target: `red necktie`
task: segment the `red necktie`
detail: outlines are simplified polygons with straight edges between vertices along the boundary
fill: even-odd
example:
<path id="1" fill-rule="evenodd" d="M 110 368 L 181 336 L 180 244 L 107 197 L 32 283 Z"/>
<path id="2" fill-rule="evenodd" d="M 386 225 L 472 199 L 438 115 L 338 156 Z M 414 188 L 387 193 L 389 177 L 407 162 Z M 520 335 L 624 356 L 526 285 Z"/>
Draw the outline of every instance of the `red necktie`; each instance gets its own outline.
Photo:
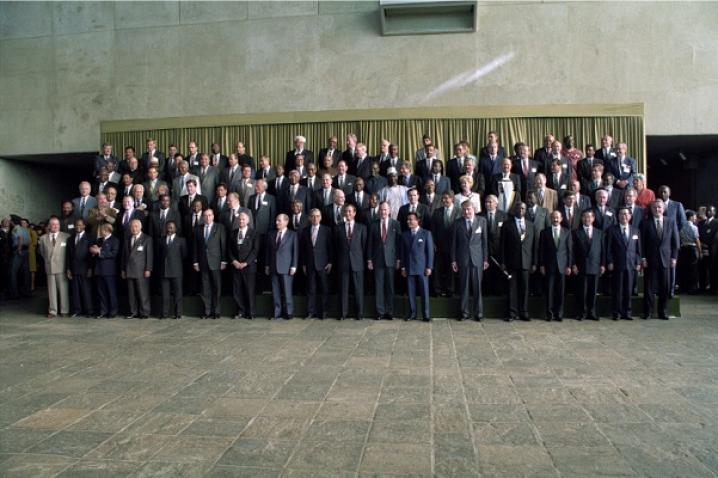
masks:
<path id="1" fill-rule="evenodd" d="M 387 237 L 386 223 L 383 220 L 382 223 L 381 236 L 382 242 L 385 242 Z"/>

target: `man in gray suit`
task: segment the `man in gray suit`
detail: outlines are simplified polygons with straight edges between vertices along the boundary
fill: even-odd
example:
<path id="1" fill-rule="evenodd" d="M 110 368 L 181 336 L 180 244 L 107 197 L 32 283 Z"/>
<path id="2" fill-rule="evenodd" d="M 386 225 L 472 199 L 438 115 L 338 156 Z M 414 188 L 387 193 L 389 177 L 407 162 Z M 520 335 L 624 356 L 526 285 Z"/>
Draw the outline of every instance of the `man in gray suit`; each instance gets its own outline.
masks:
<path id="1" fill-rule="evenodd" d="M 363 316 L 364 295 L 363 290 L 366 246 L 367 238 L 366 226 L 355 221 L 356 207 L 350 203 L 343 207 L 344 221 L 335 227 L 336 258 L 337 268 L 339 274 L 341 291 L 340 299 L 341 307 L 340 321 L 346 319 L 348 313 L 350 285 L 353 284 L 357 316 L 357 320 L 361 320 Z"/>
<path id="2" fill-rule="evenodd" d="M 451 260 L 453 271 L 459 274 L 461 301 L 461 313 L 460 320 L 467 320 L 470 316 L 470 306 L 469 302 L 470 290 L 473 289 L 474 314 L 474 320 L 481 321 L 483 317 L 483 305 L 481 289 L 483 272 L 489 267 L 488 237 L 486 219 L 481 216 L 476 216 L 473 204 L 468 200 L 461 205 L 463 218 L 455 220 L 452 237 Z"/>
<path id="3" fill-rule="evenodd" d="M 570 230 L 562 225 L 562 213 L 557 210 L 551 213 L 551 226 L 541 232 L 539 241 L 538 258 L 539 269 L 545 281 L 546 321 L 555 320 L 559 322 L 563 320 L 563 313 L 565 282 L 565 277 L 571 274 L 572 258 L 572 240 Z"/>
<path id="4" fill-rule="evenodd" d="M 201 273 L 202 290 L 201 295 L 204 307 L 204 313 L 200 319 L 218 319 L 220 315 L 221 272 L 225 270 L 227 265 L 226 233 L 223 225 L 214 221 L 214 213 L 212 209 L 206 209 L 203 213 L 203 224 L 195 229 L 195 235 L 193 253 L 193 264 L 194 270 Z"/>
<path id="5" fill-rule="evenodd" d="M 252 168 L 248 165 L 243 165 L 241 173 L 241 177 L 237 183 L 236 190 L 239 196 L 240 204 L 247 209 L 250 197 L 255 194 L 255 181 L 252 177 Z"/>
<path id="6" fill-rule="evenodd" d="M 215 195 L 215 190 L 216 186 L 219 182 L 219 170 L 215 167 L 210 165 L 209 155 L 203 152 L 200 156 L 200 161 L 199 166 L 196 167 L 194 173 L 199 179 L 198 184 L 200 185 L 199 189 L 207 199 L 208 204 L 213 202 Z"/>
<path id="7" fill-rule="evenodd" d="M 149 317 L 150 311 L 149 280 L 153 267 L 153 248 L 152 239 L 142 232 L 142 224 L 140 220 L 135 219 L 130 222 L 129 234 L 124 238 L 121 273 L 122 279 L 127 279 L 130 315 L 125 318 L 136 318 L 145 319 Z"/>
<path id="8" fill-rule="evenodd" d="M 172 219 L 166 222 L 163 235 L 158 241 L 159 246 L 158 251 L 159 256 L 157 273 L 161 279 L 162 309 L 161 314 L 159 318 L 162 319 L 170 316 L 170 297 L 174 295 L 175 310 L 174 319 L 180 319 L 182 315 L 183 293 L 182 283 L 183 279 L 183 264 L 188 252 L 186 240 L 177 233 L 177 224 Z"/>
<path id="9" fill-rule="evenodd" d="M 369 225 L 369 230 L 367 252 L 367 269 L 374 272 L 376 312 L 376 320 L 386 319 L 393 320 L 394 287 L 395 271 L 399 269 L 400 262 L 399 253 L 401 238 L 401 229 L 398 222 L 390 217 L 390 207 L 388 203 L 382 202 L 379 207 L 379 219 Z"/>
<path id="10" fill-rule="evenodd" d="M 287 320 L 293 319 L 293 294 L 292 289 L 293 277 L 297 270 L 299 258 L 299 245 L 296 233 L 287 227 L 290 218 L 285 214 L 279 214 L 275 219 L 276 229 L 269 234 L 267 240 L 265 262 L 265 274 L 271 275 L 273 302 L 273 319 L 279 319 L 283 317 Z"/>
<path id="11" fill-rule="evenodd" d="M 79 186 L 80 196 L 72 200 L 76 217 L 80 217 L 84 220 L 87 221 L 89 211 L 97 206 L 97 202 L 94 197 L 90 196 L 91 188 L 90 182 L 82 181 Z"/>
<path id="12" fill-rule="evenodd" d="M 178 162 L 178 173 L 172 182 L 172 196 L 174 204 L 177 205 L 181 197 L 188 194 L 186 186 L 187 182 L 192 178 L 198 186 L 195 194 L 202 194 L 202 190 L 199 184 L 199 177 L 189 173 L 189 165 L 186 161 L 182 160 Z M 178 160 L 182 157 L 178 155 Z"/>

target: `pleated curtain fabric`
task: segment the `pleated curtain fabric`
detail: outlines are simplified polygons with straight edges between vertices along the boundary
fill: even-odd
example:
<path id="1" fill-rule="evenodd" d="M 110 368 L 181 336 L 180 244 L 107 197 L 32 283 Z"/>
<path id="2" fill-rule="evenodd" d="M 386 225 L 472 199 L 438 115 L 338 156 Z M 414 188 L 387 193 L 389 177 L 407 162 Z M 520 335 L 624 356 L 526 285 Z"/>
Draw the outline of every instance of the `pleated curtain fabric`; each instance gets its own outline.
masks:
<path id="1" fill-rule="evenodd" d="M 286 152 L 293 147 L 293 139 L 297 134 L 307 138 L 306 148 L 317 153 L 326 146 L 329 136 L 337 136 L 339 149 L 345 149 L 345 134 L 355 133 L 361 142 L 366 143 L 369 155 L 377 155 L 381 139 L 386 139 L 399 146 L 400 158 L 414 160 L 415 153 L 422 145 L 422 135 L 430 134 L 445 163 L 453 154 L 453 145 L 462 139 L 470 142 L 472 154 L 477 156 L 490 130 L 497 131 L 501 143 L 509 155 L 513 154 L 513 144 L 522 141 L 528 144 L 532 151 L 542 146 L 544 135 L 551 133 L 561 140 L 568 135 L 574 136 L 578 147 L 583 150 L 586 144 L 593 144 L 599 149 L 601 136 L 606 133 L 614 137 L 614 143 L 627 142 L 629 155 L 637 159 L 640 172 L 645 172 L 644 145 L 644 124 L 642 116 L 597 116 L 593 117 L 535 117 L 523 118 L 407 119 L 234 125 L 190 128 L 160 129 L 102 133 L 102 142 L 111 142 L 119 152 L 124 146 L 134 146 L 140 155 L 144 150 L 146 138 L 156 138 L 160 150 L 166 152 L 169 145 L 174 143 L 184 155 L 189 141 L 196 141 L 201 152 L 209 151 L 212 143 L 219 142 L 225 155 L 232 152 L 237 141 L 242 141 L 255 160 L 262 154 L 270 155 L 272 165 L 284 162 Z"/>

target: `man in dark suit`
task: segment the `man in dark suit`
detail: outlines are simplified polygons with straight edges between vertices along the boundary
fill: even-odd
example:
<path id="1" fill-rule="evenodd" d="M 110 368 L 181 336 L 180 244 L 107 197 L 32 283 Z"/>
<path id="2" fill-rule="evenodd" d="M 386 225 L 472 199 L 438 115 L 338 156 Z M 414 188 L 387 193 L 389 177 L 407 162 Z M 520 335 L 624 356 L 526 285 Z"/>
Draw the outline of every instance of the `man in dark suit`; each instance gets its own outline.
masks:
<path id="1" fill-rule="evenodd" d="M 645 213 L 645 209 L 644 209 L 636 203 L 637 195 L 636 189 L 632 188 L 626 190 L 623 195 L 624 201 L 621 207 L 627 208 L 631 214 L 630 219 L 630 224 L 634 226 L 640 230 Z"/>
<path id="2" fill-rule="evenodd" d="M 304 202 L 298 199 L 295 199 L 291 206 L 291 214 L 289 218 L 288 228 L 297 233 L 299 241 L 303 231 L 310 223 L 309 218 L 304 208 Z M 297 280 L 302 280 L 298 277 L 296 277 Z"/>
<path id="3" fill-rule="evenodd" d="M 577 162 L 576 174 L 578 179 L 581 183 L 581 190 L 588 192 L 590 189 L 590 184 L 592 181 L 592 173 L 594 165 L 603 165 L 602 160 L 595 158 L 595 148 L 592 144 L 585 145 L 585 152 L 586 156 Z"/>
<path id="4" fill-rule="evenodd" d="M 644 304 L 643 318 L 648 319 L 653 311 L 656 294 L 658 295 L 658 318 L 668 321 L 667 304 L 670 293 L 670 271 L 676 267 L 678 253 L 680 245 L 679 240 L 678 226 L 673 218 L 664 216 L 664 200 L 657 199 L 650 205 L 651 215 L 644 219 L 641 233 L 643 258 L 642 259 L 642 266 L 645 272 L 644 295 Z"/>
<path id="5" fill-rule="evenodd" d="M 563 313 L 565 282 L 565 277 L 571 273 L 572 249 L 572 242 L 570 229 L 562 226 L 562 214 L 558 210 L 551 213 L 551 226 L 543 230 L 540 235 L 538 253 L 538 259 L 539 269 L 545 281 L 546 321 L 555 320 L 559 322 L 563 320 Z"/>
<path id="6" fill-rule="evenodd" d="M 671 194 L 670 187 L 663 185 L 657 189 L 657 198 L 662 200 L 664 204 L 663 214 L 673 220 L 680 234 L 681 229 L 688 223 L 687 219 L 685 209 L 682 203 L 674 200 L 670 198 Z M 675 292 L 676 278 L 676 268 L 671 268 L 670 273 L 670 297 L 672 298 Z"/>
<path id="7" fill-rule="evenodd" d="M 431 214 L 428 206 L 419 202 L 419 194 L 418 189 L 414 188 L 407 191 L 408 203 L 400 207 L 397 217 L 397 219 L 403 232 L 409 229 L 407 221 L 408 215 L 413 212 L 417 215 L 422 228 L 430 228 Z"/>
<path id="8" fill-rule="evenodd" d="M 287 152 L 286 155 L 284 167 L 284 171 L 287 172 L 293 170 L 296 166 L 295 157 L 300 154 L 304 156 L 306 164 L 314 162 L 314 154 L 312 151 L 305 149 L 306 139 L 304 136 L 298 135 L 294 139 L 294 149 Z"/>
<path id="9" fill-rule="evenodd" d="M 300 256 L 303 270 L 308 279 L 308 313 L 307 318 L 317 317 L 322 319 L 327 318 L 330 292 L 329 287 L 329 274 L 332 268 L 333 256 L 333 242 L 332 229 L 321 224 L 322 218 L 321 211 L 316 208 L 311 210 L 310 217 L 311 225 L 304 229 L 300 243 L 303 252 Z M 317 291 L 319 287 L 321 295 L 321 304 L 317 306 Z"/>
<path id="10" fill-rule="evenodd" d="M 487 133 L 487 139 L 485 145 L 480 149 L 479 153 L 480 157 L 482 157 L 490 154 L 490 144 L 494 143 L 498 144 L 497 154 L 503 156 L 501 157 L 506 157 L 506 151 L 504 147 L 500 145 L 498 134 L 496 131 L 492 130 Z"/>
<path id="11" fill-rule="evenodd" d="M 528 310 L 528 299 L 530 288 L 529 275 L 536 270 L 537 249 L 539 233 L 537 229 L 530 224 L 526 217 L 527 206 L 520 202 L 515 205 L 511 215 L 504 224 L 501 230 L 499 255 L 503 270 L 509 274 L 508 312 L 507 321 L 512 321 L 518 318 L 523 321 L 531 321 Z"/>
<path id="12" fill-rule="evenodd" d="M 460 193 L 460 185 L 459 180 L 465 173 L 466 167 L 466 163 L 473 160 L 467 156 L 468 150 L 461 142 L 454 144 L 454 155 L 447 163 L 446 174 L 449 178 L 451 183 L 451 187 L 455 194 Z"/>
<path id="13" fill-rule="evenodd" d="M 258 234 L 249 227 L 249 213 L 241 212 L 238 217 L 238 228 L 232 231 L 228 246 L 228 257 L 231 265 L 233 284 L 233 295 L 237 308 L 237 312 L 234 316 L 235 319 L 244 318 L 252 319 L 256 316 L 255 299 L 255 284 L 257 261 L 257 256 L 259 249 Z"/>
<path id="14" fill-rule="evenodd" d="M 182 315 L 183 295 L 183 264 L 188 254 L 188 247 L 185 238 L 178 235 L 177 223 L 169 219 L 165 224 L 162 237 L 158 241 L 158 257 L 156 272 L 161 281 L 161 288 L 162 306 L 160 319 L 170 317 L 170 298 L 174 295 L 174 319 L 181 319 Z"/>
<path id="15" fill-rule="evenodd" d="M 214 198 L 216 185 L 220 182 L 220 170 L 216 167 L 210 165 L 209 155 L 203 152 L 200 156 L 199 165 L 194 168 L 193 172 L 199 179 L 199 189 L 204 197 L 206 198 L 208 204 L 213 202 Z"/>
<path id="16" fill-rule="evenodd" d="M 409 298 L 410 311 L 406 320 L 410 321 L 416 319 L 417 313 L 416 297 L 418 288 L 422 303 L 422 312 L 423 320 L 427 322 L 431 320 L 430 312 L 429 279 L 432 273 L 434 260 L 434 246 L 431 231 L 420 227 L 419 219 L 416 213 L 410 212 L 407 217 L 408 229 L 402 233 L 400 247 L 400 264 L 402 276 L 407 277 L 407 291 Z"/>
<path id="17" fill-rule="evenodd" d="M 364 179 L 370 176 L 371 170 L 371 158 L 367 154 L 367 147 L 362 143 L 358 143 L 356 147 L 356 155 L 352 163 L 352 166 L 349 171 L 352 174 L 357 178 L 362 178 Z"/>
<path id="18" fill-rule="evenodd" d="M 271 167 L 269 157 L 266 155 L 261 155 L 259 158 L 259 165 L 256 171 L 255 175 L 255 179 L 264 179 L 268 185 L 275 179 L 277 175 L 274 168 Z"/>
<path id="19" fill-rule="evenodd" d="M 499 147 L 498 143 L 492 142 L 486 146 L 487 148 L 487 154 L 479 157 L 479 171 L 484 177 L 486 184 L 491 184 L 491 179 L 502 172 L 502 162 L 505 158 L 505 156 L 500 154 L 498 149 Z"/>
<path id="20" fill-rule="evenodd" d="M 546 208 L 538 206 L 537 192 L 534 190 L 530 190 L 525 197 L 527 198 L 526 205 L 526 218 L 531 222 L 532 222 L 536 231 L 536 238 L 542 229 L 550 225 L 549 212 Z"/>
<path id="21" fill-rule="evenodd" d="M 73 317 L 80 317 L 82 314 L 89 318 L 93 312 L 92 297 L 92 288 L 90 280 L 92 270 L 91 257 L 89 250 L 90 245 L 95 238 L 90 238 L 85 229 L 86 224 L 80 217 L 74 220 L 74 232 L 67 241 L 66 266 L 67 275 L 71 288 Z"/>
<path id="22" fill-rule="evenodd" d="M 238 164 L 237 158 L 235 154 L 230 154 L 227 160 L 227 165 L 221 172 L 219 180 L 227 186 L 229 192 L 234 192 L 239 190 L 239 185 L 243 175 L 243 169 Z M 249 170 L 249 175 L 251 178 L 251 167 Z"/>
<path id="23" fill-rule="evenodd" d="M 606 229 L 600 229 L 594 225 L 595 215 L 593 210 L 588 209 L 582 212 L 582 226 L 572 231 L 573 259 L 572 274 L 578 278 L 576 296 L 578 313 L 576 320 L 588 319 L 593 320 L 599 320 L 596 310 L 596 300 L 599 278 L 605 271 L 605 233 Z"/>
<path id="24" fill-rule="evenodd" d="M 150 316 L 150 296 L 149 283 L 154 263 L 152 238 L 142 233 L 142 223 L 138 220 L 133 220 L 130 224 L 129 234 L 125 237 L 123 246 L 121 276 L 127 281 L 128 294 L 130 313 L 126 318 L 130 319 L 134 318 L 145 319 Z"/>
<path id="25" fill-rule="evenodd" d="M 572 175 L 572 168 L 568 159 L 562 154 L 563 146 L 561 142 L 555 139 L 551 144 L 551 151 L 544 165 L 544 170 L 555 174 L 559 170 L 562 177 L 566 177 L 570 179 Z M 547 174 L 549 181 L 549 186 L 551 183 L 551 175 Z M 557 186 L 556 190 L 562 189 Z M 556 168 L 556 163 L 558 163 L 558 168 Z M 555 180 L 553 185 L 556 185 Z"/>
<path id="26" fill-rule="evenodd" d="M 215 189 L 215 195 L 213 200 L 210 204 L 210 206 L 218 217 L 221 217 L 228 208 L 228 204 L 227 197 L 228 191 L 226 185 L 223 183 L 218 183 Z"/>
<path id="27" fill-rule="evenodd" d="M 550 171 L 547 175 L 547 186 L 560 194 L 563 191 L 568 190 L 569 185 L 571 178 L 570 173 L 568 173 L 561 167 L 568 163 L 563 163 L 557 159 L 551 162 L 548 166 Z"/>
<path id="28" fill-rule="evenodd" d="M 454 205 L 454 193 L 449 189 L 443 193 L 441 199 L 443 206 L 435 210 L 431 220 L 432 235 L 436 245 L 436 256 L 434 273 L 432 275 L 434 292 L 438 295 L 452 297 L 454 290 L 454 273 L 451 266 L 451 254 L 453 227 L 454 222 L 461 217 L 461 208 Z"/>
<path id="29" fill-rule="evenodd" d="M 258 266 L 261 271 L 265 267 L 264 260 L 266 256 L 266 249 L 265 238 L 274 228 L 275 219 L 277 214 L 276 198 L 266 192 L 266 181 L 258 179 L 255 184 L 256 192 L 250 197 L 248 206 L 252 214 L 254 222 L 254 228 L 259 236 L 260 248 L 258 259 Z M 259 294 L 268 289 L 269 284 L 264 279 L 264 275 L 262 279 L 258 279 L 257 290 Z"/>
<path id="30" fill-rule="evenodd" d="M 613 320 L 623 319 L 628 320 L 633 320 L 631 313 L 631 297 L 635 282 L 636 275 L 641 269 L 641 244 L 638 227 L 631 224 L 631 214 L 629 208 L 621 208 L 618 213 L 618 223 L 606 231 L 606 259 L 607 269 L 611 272 L 612 312 Z"/>
<path id="31" fill-rule="evenodd" d="M 95 158 L 94 165 L 94 173 L 97 174 L 109 163 L 112 163 L 114 167 L 113 169 L 116 169 L 117 163 L 117 159 L 113 152 L 113 146 L 109 143 L 104 143 L 102 146 L 102 152 L 98 154 Z"/>
<path id="32" fill-rule="evenodd" d="M 341 157 L 341 151 L 337 149 L 338 144 L 338 140 L 336 136 L 330 136 L 327 141 L 327 147 L 320 149 L 317 159 L 317 164 L 324 164 L 324 160 L 326 156 L 331 156 L 334 166 L 338 162 Z"/>
<path id="33" fill-rule="evenodd" d="M 192 209 L 192 203 L 197 199 L 202 202 L 202 209 L 206 209 L 209 204 L 206 196 L 202 195 L 197 192 L 197 182 L 193 179 L 189 179 L 186 183 L 187 194 L 180 197 L 178 204 L 178 209 L 182 217 L 186 216 Z"/>
<path id="34" fill-rule="evenodd" d="M 451 189 L 451 182 L 449 178 L 444 175 L 444 170 L 443 163 L 439 160 L 433 161 L 431 170 L 429 175 L 426 179 L 433 179 L 436 194 L 440 196 L 445 192 Z"/>
<path id="35" fill-rule="evenodd" d="M 576 194 L 577 201 L 577 205 L 580 212 L 590 208 L 594 204 L 591 199 L 587 196 L 581 193 L 582 190 L 580 181 L 576 180 L 569 181 L 568 190 Z M 611 200 L 611 195 L 609 192 L 609 199 L 607 205 L 612 208 L 615 209 Z M 615 196 L 619 196 L 616 193 Z"/>
<path id="36" fill-rule="evenodd" d="M 595 192 L 595 196 L 596 206 L 592 209 L 588 209 L 593 211 L 595 218 L 594 226 L 598 229 L 605 230 L 614 225 L 616 221 L 615 211 L 607 205 L 608 199 L 608 192 L 604 189 L 600 189 Z"/>
<path id="37" fill-rule="evenodd" d="M 399 152 L 398 145 L 394 144 L 389 144 L 389 156 L 379 163 L 380 165 L 380 172 L 383 177 L 387 178 L 389 169 L 394 168 L 397 172 L 403 162 L 399 156 Z"/>
<path id="38" fill-rule="evenodd" d="M 221 153 L 221 148 L 219 143 L 213 143 L 211 147 L 210 161 L 210 165 L 216 168 L 216 170 L 222 172 L 227 165 L 228 157 Z"/>
<path id="39" fill-rule="evenodd" d="M 489 191 L 497 197 L 498 205 L 498 209 L 506 213 L 511 212 L 514 202 L 521 202 L 521 184 L 520 177 L 516 174 L 511 173 L 512 164 L 510 159 L 504 158 L 500 164 L 500 172 L 492 176 L 490 184 Z"/>
<path id="40" fill-rule="evenodd" d="M 123 211 L 121 214 L 121 218 L 118 216 L 119 222 L 115 220 L 115 226 L 120 226 L 115 229 L 116 234 L 122 242 L 129 233 L 130 225 L 133 220 L 140 220 L 141 226 L 145 224 L 146 217 L 143 211 L 134 208 L 135 202 L 131 196 L 125 196 L 122 201 Z"/>
<path id="41" fill-rule="evenodd" d="M 489 262 L 488 237 L 486 227 L 486 220 L 482 217 L 476 215 L 473 205 L 470 201 L 465 201 L 462 205 L 462 218 L 455 221 L 452 236 L 451 261 L 453 271 L 459 274 L 461 300 L 460 307 L 461 311 L 460 320 L 465 320 L 471 317 L 469 300 L 471 290 L 473 290 L 474 314 L 473 319 L 480 322 L 483 318 L 482 281 L 483 271 L 488 270 Z"/>
<path id="42" fill-rule="evenodd" d="M 522 195 L 522 200 L 525 201 L 527 192 L 529 189 L 533 188 L 535 181 L 535 177 L 538 172 L 540 167 L 538 161 L 529 158 L 529 149 L 527 145 L 524 144 L 520 146 L 519 153 L 519 157 L 513 161 L 511 172 L 519 177 Z"/>
<path id="43" fill-rule="evenodd" d="M 97 206 L 97 202 L 95 198 L 90 195 L 92 187 L 90 183 L 86 181 L 82 181 L 79 186 L 80 196 L 72 200 L 73 205 L 76 217 L 81 217 L 85 220 L 87 220 L 89 210 Z"/>
<path id="44" fill-rule="evenodd" d="M 550 173 L 550 168 L 546 167 L 550 164 L 549 160 L 551 156 L 551 146 L 555 140 L 555 136 L 549 133 L 544 138 L 544 143 L 543 147 L 538 149 L 534 152 L 533 159 L 539 163 L 541 172 L 547 175 Z"/>
<path id="45" fill-rule="evenodd" d="M 337 190 L 332 185 L 332 177 L 326 173 L 321 176 L 321 181 L 322 187 L 315 192 L 314 196 L 313 207 L 321 209 L 323 214 L 323 221 L 327 221 L 328 218 L 324 216 L 323 208 L 330 205 L 334 202 L 334 197 Z"/>
<path id="46" fill-rule="evenodd" d="M 556 209 L 561 213 L 562 221 L 561 226 L 573 230 L 579 227 L 581 223 L 580 211 L 576 204 L 577 196 L 574 192 L 569 191 L 563 193 L 563 197 L 562 199 L 563 205 Z"/>
<path id="47" fill-rule="evenodd" d="M 411 164 L 407 162 L 402 162 L 399 169 L 398 184 L 407 187 L 408 189 L 415 188 L 419 191 L 420 195 L 423 191 L 423 184 L 420 177 L 417 175 L 412 173 Z"/>
<path id="48" fill-rule="evenodd" d="M 98 172 L 98 176 L 96 180 L 92 183 L 91 191 L 92 195 L 96 196 L 97 194 L 105 192 L 105 188 L 109 186 L 113 186 L 117 188 L 119 184 L 110 181 L 108 170 L 104 168 Z"/>
<path id="49" fill-rule="evenodd" d="M 322 186 L 322 182 L 321 178 L 317 174 L 318 167 L 313 163 L 309 163 L 306 168 L 307 172 L 307 176 L 300 179 L 300 184 L 304 186 L 308 189 L 310 197 L 310 207 L 316 207 L 314 204 L 314 197 L 316 193 Z"/>
<path id="50" fill-rule="evenodd" d="M 339 275 L 341 292 L 340 296 L 341 312 L 340 321 L 347 318 L 349 307 L 349 290 L 352 285 L 354 290 L 357 320 L 361 320 L 363 316 L 364 294 L 364 281 L 365 255 L 367 239 L 367 230 L 366 226 L 356 221 L 356 207 L 348 203 L 343 209 L 344 221 L 335 227 L 336 264 Z"/>
<path id="51" fill-rule="evenodd" d="M 276 229 L 269 233 L 267 240 L 265 263 L 265 275 L 271 275 L 273 302 L 273 318 L 278 320 L 283 317 L 287 320 L 293 319 L 293 294 L 292 290 L 293 277 L 297 270 L 299 262 L 299 243 L 296 233 L 287 228 L 289 220 L 287 214 L 280 214 L 275 218 Z"/>
<path id="52" fill-rule="evenodd" d="M 242 169 L 246 165 L 250 166 L 250 168 L 254 173 L 255 165 L 254 158 L 246 152 L 246 147 L 244 143 L 240 141 L 236 143 L 235 148 L 235 155 L 237 159 L 239 165 Z"/>
<path id="53" fill-rule="evenodd" d="M 637 167 L 637 163 L 635 159 L 627 155 L 627 147 L 626 143 L 619 143 L 617 154 L 604 161 L 606 168 L 606 172 L 613 173 L 615 180 L 615 188 L 623 190 L 632 187 L 634 178 L 638 174 Z"/>
<path id="54" fill-rule="evenodd" d="M 341 159 L 345 161 L 348 165 L 352 164 L 356 155 L 356 148 L 358 140 L 356 134 L 352 133 L 348 133 L 346 136 L 346 148 L 341 155 Z"/>
<path id="55" fill-rule="evenodd" d="M 393 319 L 394 287 L 395 272 L 399 267 L 399 252 L 401 236 L 401 229 L 398 222 L 390 217 L 390 205 L 383 201 L 379 206 L 379 218 L 369 225 L 367 252 L 367 267 L 369 271 L 373 271 L 375 287 L 376 319 Z"/>
<path id="56" fill-rule="evenodd" d="M 275 168 L 276 174 L 275 178 L 267 182 L 267 191 L 271 194 L 276 197 L 287 189 L 288 189 L 289 185 L 288 179 L 286 175 L 289 171 L 285 171 L 282 165 L 277 165 Z"/>
<path id="57" fill-rule="evenodd" d="M 163 171 L 166 169 L 165 162 L 165 155 L 157 149 L 155 140 L 151 138 L 146 141 L 146 150 L 141 157 L 140 168 L 142 171 L 146 171 L 154 164 L 158 169 L 158 171 Z"/>
<path id="58" fill-rule="evenodd" d="M 220 316 L 220 297 L 222 288 L 221 281 L 221 271 L 226 269 L 227 262 L 226 233 L 223 225 L 214 221 L 214 212 L 210 209 L 206 209 L 203 213 L 203 224 L 195 228 L 195 235 L 193 251 L 193 267 L 195 271 L 200 272 L 202 288 L 201 295 L 204 307 L 204 314 L 199 318 L 204 319 L 212 318 L 217 320 Z"/>
<path id="59" fill-rule="evenodd" d="M 354 205 L 357 209 L 357 220 L 368 226 L 369 224 L 366 214 L 370 206 L 369 202 L 370 194 L 365 191 L 365 182 L 363 178 L 357 177 L 354 182 L 354 189 L 352 193 L 346 196 L 346 202 Z"/>
<path id="60" fill-rule="evenodd" d="M 344 191 L 345 195 L 349 195 L 353 190 L 353 185 L 356 177 L 348 173 L 348 165 L 343 159 L 338 162 L 337 167 L 337 175 L 333 178 L 332 185 L 333 188 L 338 189 Z"/>
<path id="61" fill-rule="evenodd" d="M 171 208 L 171 199 L 169 195 L 163 195 L 159 198 L 160 204 L 160 209 L 151 213 L 149 217 L 149 233 L 154 239 L 156 243 L 165 235 L 167 221 L 173 221 L 175 224 L 176 233 L 181 234 L 180 226 L 182 221 L 180 214 L 177 210 Z"/>
<path id="62" fill-rule="evenodd" d="M 498 198 L 492 194 L 486 196 L 484 203 L 485 208 L 480 215 L 486 220 L 486 227 L 488 246 L 488 255 L 489 267 L 485 272 L 486 278 L 484 285 L 486 292 L 492 295 L 497 295 L 501 291 L 505 290 L 504 275 L 498 264 L 493 262 L 489 258 L 492 257 L 498 260 L 500 256 L 500 245 L 501 229 L 509 217 L 507 213 L 498 209 Z"/>
<path id="63" fill-rule="evenodd" d="M 113 227 L 109 224 L 102 224 L 98 229 L 98 237 L 89 248 L 89 252 L 94 258 L 94 267 L 93 274 L 95 278 L 99 300 L 99 311 L 98 318 L 102 317 L 110 319 L 114 318 L 118 312 L 118 304 L 116 283 L 117 269 L 117 260 L 120 254 L 120 240 L 112 235 Z"/>
<path id="64" fill-rule="evenodd" d="M 370 166 L 370 175 L 365 181 L 365 191 L 370 194 L 376 194 L 382 189 L 387 186 L 387 181 L 385 177 L 381 176 L 380 171 L 380 165 L 377 161 L 373 161 Z"/>
<path id="65" fill-rule="evenodd" d="M 298 200 L 302 205 L 302 211 L 308 211 L 312 203 L 310 191 L 306 187 L 301 185 L 299 173 L 295 170 L 294 171 L 289 172 L 288 185 L 277 197 L 277 203 L 278 211 L 290 215 L 293 211 L 293 203 Z"/>

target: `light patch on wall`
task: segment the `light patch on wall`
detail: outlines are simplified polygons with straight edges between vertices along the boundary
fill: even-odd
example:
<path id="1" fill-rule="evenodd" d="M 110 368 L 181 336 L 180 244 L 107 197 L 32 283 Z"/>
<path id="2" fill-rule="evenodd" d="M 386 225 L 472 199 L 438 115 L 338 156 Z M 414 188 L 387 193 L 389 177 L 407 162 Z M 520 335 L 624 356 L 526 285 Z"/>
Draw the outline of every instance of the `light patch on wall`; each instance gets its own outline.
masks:
<path id="1" fill-rule="evenodd" d="M 424 98 L 424 102 L 428 102 L 448 92 L 464 87 L 477 81 L 494 70 L 511 61 L 516 54 L 513 52 L 509 52 L 494 59 L 477 69 L 464 72 L 451 78 L 440 85 L 429 93 Z"/>

